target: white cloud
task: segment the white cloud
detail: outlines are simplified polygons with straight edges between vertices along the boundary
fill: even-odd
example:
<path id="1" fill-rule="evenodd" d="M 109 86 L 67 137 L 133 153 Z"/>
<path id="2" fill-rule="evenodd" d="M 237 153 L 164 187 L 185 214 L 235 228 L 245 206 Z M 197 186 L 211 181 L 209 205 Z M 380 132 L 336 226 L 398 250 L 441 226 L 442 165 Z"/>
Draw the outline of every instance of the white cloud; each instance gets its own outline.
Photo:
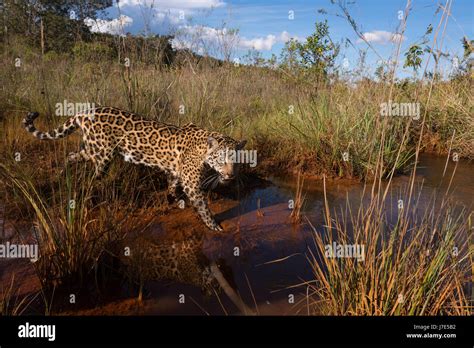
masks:
<path id="1" fill-rule="evenodd" d="M 290 34 L 286 31 L 283 31 L 277 36 L 269 34 L 265 37 L 259 37 L 251 39 L 247 39 L 243 38 L 240 43 L 242 48 L 252 48 L 258 50 L 266 50 L 268 51 L 272 49 L 275 44 L 279 42 L 284 43 L 288 42 L 291 39 L 300 40 L 300 38 L 296 36 Z"/>
<path id="2" fill-rule="evenodd" d="M 124 35 L 126 27 L 134 33 L 142 20 L 147 23 L 147 30 L 154 32 L 171 32 L 175 37 L 172 42 L 173 47 L 180 49 L 187 48 L 197 51 L 209 52 L 219 46 L 230 44 L 237 49 L 253 49 L 265 51 L 270 51 L 275 44 L 288 42 L 293 37 L 285 30 L 279 34 L 269 34 L 265 36 L 251 37 L 241 37 L 231 31 L 226 33 L 226 29 L 218 29 L 211 27 L 199 25 L 186 25 L 186 18 L 194 15 L 198 9 L 208 9 L 225 6 L 226 2 L 222 0 L 119 0 L 118 5 L 123 12 L 127 14 L 111 20 L 98 19 L 94 20 L 89 18 L 85 20 L 85 24 L 89 26 L 91 31 L 119 35 Z"/>
<path id="3" fill-rule="evenodd" d="M 197 51 L 202 49 L 203 44 L 215 44 L 222 33 L 218 30 L 213 28 L 200 25 L 182 25 L 179 29 L 171 43 L 175 49 L 182 49 L 186 48 Z"/>
<path id="4" fill-rule="evenodd" d="M 256 50 L 263 50 L 267 51 L 272 49 L 273 45 L 277 42 L 277 39 L 275 35 L 270 34 L 265 37 L 262 37 L 250 39 L 242 39 L 240 42 L 240 46 L 244 48 L 248 48 L 250 49 L 252 48 Z"/>
<path id="5" fill-rule="evenodd" d="M 154 20 L 158 23 L 168 23 L 172 25 L 176 25 L 183 22 L 185 19 L 180 17 L 183 16 L 187 13 L 183 11 L 181 14 L 181 10 L 167 10 L 169 11 L 156 10 L 154 14 L 153 13 Z"/>
<path id="6" fill-rule="evenodd" d="M 125 15 L 119 16 L 121 17 L 110 20 L 99 19 L 95 19 L 88 18 L 84 19 L 84 23 L 89 27 L 92 32 L 105 33 L 116 35 L 125 35 L 125 28 L 130 26 L 133 22 L 132 18 Z"/>
<path id="7" fill-rule="evenodd" d="M 184 39 L 195 38 L 196 40 L 209 42 L 218 40 L 218 38 L 223 36 L 226 34 L 226 30 L 217 29 L 210 27 L 199 25 L 184 25 L 179 27 L 179 32 L 178 36 L 182 37 Z"/>
<path id="8" fill-rule="evenodd" d="M 220 7 L 225 5 L 225 2 L 218 0 L 162 0 L 158 2 L 154 0 L 119 0 L 119 7 L 126 6 L 135 6 L 152 7 L 159 6 L 160 9 L 199 9 Z"/>
<path id="9" fill-rule="evenodd" d="M 286 31 L 283 31 L 280 35 L 280 37 L 279 37 L 282 42 L 286 42 L 290 40 L 292 38 L 290 34 Z"/>
<path id="10" fill-rule="evenodd" d="M 151 27 L 152 31 L 165 32 L 185 23 L 187 18 L 192 17 L 198 10 L 209 10 L 227 5 L 224 1 L 220 0 L 134 0 L 121 0 L 118 3 L 119 9 L 137 20 L 135 22 L 139 23 L 144 19 Z"/>
<path id="11" fill-rule="evenodd" d="M 363 34 L 364 39 L 368 42 L 379 44 L 398 43 L 401 39 L 403 42 L 406 38 L 400 34 L 396 33 L 391 33 L 391 32 L 375 30 L 375 31 L 368 32 L 364 33 Z M 364 40 L 360 38 L 357 41 L 357 43 L 361 43 L 365 41 Z"/>
<path id="12" fill-rule="evenodd" d="M 196 25 L 192 26 L 186 25 L 180 27 L 179 33 L 172 42 L 174 48 L 180 49 L 185 48 L 197 50 L 203 46 L 207 47 L 217 43 L 225 41 L 234 43 L 237 48 L 261 50 L 264 51 L 270 51 L 276 43 L 280 42 L 284 43 L 293 38 L 298 40 L 300 38 L 291 35 L 286 31 L 284 31 L 277 36 L 272 34 L 269 34 L 263 37 L 248 38 L 244 37 L 238 37 L 230 31 L 226 31 L 226 29 L 216 29 L 211 27 Z"/>
<path id="13" fill-rule="evenodd" d="M 294 35 L 290 35 L 287 31 L 283 31 L 279 36 L 279 41 L 285 43 L 289 41 L 291 39 L 298 40 L 296 41 L 301 41 L 301 40 L 298 36 Z"/>
<path id="14" fill-rule="evenodd" d="M 265 36 L 251 37 L 242 37 L 232 34 L 227 34 L 224 29 L 220 29 L 199 25 L 186 25 L 186 20 L 189 16 L 193 16 L 198 9 L 210 9 L 227 5 L 223 0 L 119 0 L 118 5 L 123 12 L 127 14 L 111 20 L 100 19 L 94 20 L 89 18 L 84 21 L 93 32 L 108 33 L 122 36 L 128 30 L 135 32 L 137 26 L 144 20 L 147 24 L 147 29 L 153 32 L 167 32 L 178 33 L 172 43 L 175 48 L 188 48 L 197 51 L 201 50 L 208 51 L 213 45 L 217 46 L 225 41 L 231 41 L 236 48 L 245 49 L 253 49 L 265 51 L 271 50 L 275 44 L 288 42 L 292 37 L 299 41 L 297 36 L 292 36 L 286 31 L 276 34 L 269 34 Z"/>

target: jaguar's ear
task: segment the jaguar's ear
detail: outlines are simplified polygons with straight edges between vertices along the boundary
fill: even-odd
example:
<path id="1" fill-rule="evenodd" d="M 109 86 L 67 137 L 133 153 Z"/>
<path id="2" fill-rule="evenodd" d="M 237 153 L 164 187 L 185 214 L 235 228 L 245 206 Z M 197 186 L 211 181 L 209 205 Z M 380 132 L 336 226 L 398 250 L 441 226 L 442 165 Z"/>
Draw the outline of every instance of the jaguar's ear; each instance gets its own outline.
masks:
<path id="1" fill-rule="evenodd" d="M 209 136 L 207 140 L 208 148 L 208 153 L 210 153 L 214 151 L 219 146 L 218 142 L 214 137 L 210 136 Z"/>
<path id="2" fill-rule="evenodd" d="M 237 150 L 243 149 L 245 146 L 247 142 L 247 140 L 244 140 L 240 141 L 237 145 Z"/>

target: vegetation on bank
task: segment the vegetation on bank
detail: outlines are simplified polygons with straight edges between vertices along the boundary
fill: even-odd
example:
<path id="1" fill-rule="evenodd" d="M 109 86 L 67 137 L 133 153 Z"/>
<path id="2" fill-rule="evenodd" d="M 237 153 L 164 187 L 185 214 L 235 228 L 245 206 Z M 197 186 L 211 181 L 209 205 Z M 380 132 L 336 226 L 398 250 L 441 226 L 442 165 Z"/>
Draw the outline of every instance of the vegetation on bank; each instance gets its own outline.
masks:
<path id="1" fill-rule="evenodd" d="M 409 184 L 401 196 L 405 204 L 402 208 L 398 207 L 398 220 L 389 222 L 393 209 L 384 197 L 384 191 L 376 188 L 375 182 L 371 197 L 363 197 L 369 201 L 355 208 L 348 203 L 342 214 L 325 203 L 325 226 L 313 226 L 315 250 L 309 252 L 308 259 L 315 278 L 304 283 L 306 295 L 299 305 L 312 314 L 321 315 L 472 315 L 473 304 L 470 293 L 472 284 L 473 249 L 472 244 L 472 211 L 455 208 L 455 204 L 445 197 L 424 207 L 420 206 L 418 200 L 412 199 L 421 188 L 415 189 Z M 358 257 L 327 257 L 327 245 L 355 246 L 353 250 L 360 251 Z"/>
<path id="2" fill-rule="evenodd" d="M 163 69 L 133 61 L 129 70 L 116 61 L 87 61 L 60 56 L 49 59 L 34 56 L 23 58 L 21 67 L 15 67 L 10 56 L 4 60 L 0 78 L 4 82 L 1 97 L 3 129 L 8 124 L 18 137 L 25 138 L 19 131 L 22 118 L 29 109 L 39 111 L 42 116 L 39 120 L 41 127 L 51 128 L 63 122 L 65 118 L 55 117 L 57 103 L 91 103 L 117 106 L 161 121 L 179 125 L 191 121 L 203 127 L 220 131 L 238 138 L 245 138 L 250 141 L 248 147 L 258 151 L 260 168 L 265 169 L 266 163 L 290 172 L 299 166 L 308 173 L 344 177 L 371 178 L 375 173 L 374 163 L 381 149 L 385 158 L 384 171 L 389 172 L 393 166 L 402 171 L 411 160 L 424 116 L 425 128 L 422 149 L 445 154 L 449 147 L 462 158 L 474 158 L 472 79 L 465 77 L 450 81 L 439 81 L 433 85 L 421 82 L 407 82 L 394 85 L 390 101 L 399 103 L 412 102 L 415 96 L 420 104 L 420 119 L 416 120 L 410 117 L 380 116 L 380 105 L 389 102 L 388 93 L 389 87 L 382 82 L 363 80 L 352 86 L 342 81 L 313 85 L 289 79 L 284 73 L 264 68 L 227 65 L 212 68 L 196 66 L 171 67 Z M 400 149 L 401 155 L 397 164 L 395 159 Z M 4 151 L 11 153 L 12 149 L 4 146 Z"/>
<path id="3" fill-rule="evenodd" d="M 203 127 L 250 140 L 248 147 L 258 151 L 261 172 L 271 167 L 284 171 L 302 171 L 309 174 L 366 179 L 373 179 L 379 170 L 374 166 L 379 156 L 383 157 L 381 172 L 385 174 L 405 171 L 412 163 L 417 141 L 422 134 L 421 149 L 446 154 L 449 148 L 461 158 L 474 159 L 474 131 L 471 66 L 472 41 L 461 37 L 465 55 L 458 58 L 458 68 L 446 79 L 440 79 L 438 62 L 446 55 L 431 49 L 440 33 L 430 26 L 423 37 L 423 45 L 415 42 L 405 54 L 394 55 L 389 62 L 378 67 L 375 76 L 367 75 L 366 53 L 361 53 L 359 61 L 346 69 L 341 62 L 341 46 L 332 40 L 327 22 L 316 22 L 313 33 L 304 40 L 289 40 L 279 58 L 264 59 L 254 50 L 241 60 L 232 61 L 227 51 L 233 51 L 225 37 L 215 51 L 220 52 L 224 60 L 198 55 L 189 50 L 174 50 L 171 43 L 172 37 L 150 36 L 121 36 L 93 33 L 79 19 L 63 18 L 69 10 L 77 10 L 72 3 L 69 8 L 57 8 L 54 2 L 45 1 L 44 10 L 33 9 L 41 20 L 33 21 L 21 16 L 22 7 L 16 2 L 7 2 L 4 11 L 20 20 L 3 23 L 10 29 L 0 38 L 1 64 L 0 116 L 2 120 L 15 119 L 7 125 L 16 128 L 26 111 L 39 111 L 47 122 L 41 126 L 54 127 L 65 120 L 55 116 L 57 103 L 90 103 L 120 107 L 154 119 L 179 125 L 191 121 Z M 381 116 L 382 105 L 394 103 L 418 104 L 418 114 L 409 116 Z M 397 66 L 403 65 L 415 72 L 425 70 L 420 79 L 397 79 Z M 97 16 L 105 5 L 97 4 L 85 16 Z M 427 65 L 431 58 L 436 61 L 434 67 Z M 13 149 L 6 146 L 3 153 L 11 153 Z"/>

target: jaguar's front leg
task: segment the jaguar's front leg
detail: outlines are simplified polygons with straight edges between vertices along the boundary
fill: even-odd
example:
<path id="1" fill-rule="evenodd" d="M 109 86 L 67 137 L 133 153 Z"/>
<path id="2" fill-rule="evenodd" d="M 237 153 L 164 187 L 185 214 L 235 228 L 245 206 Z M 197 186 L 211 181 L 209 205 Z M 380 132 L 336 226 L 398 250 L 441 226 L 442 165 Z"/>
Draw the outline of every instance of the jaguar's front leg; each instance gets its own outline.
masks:
<path id="1" fill-rule="evenodd" d="M 184 184 L 184 190 L 188 198 L 200 217 L 207 227 L 214 231 L 223 231 L 222 227 L 216 222 L 209 209 L 206 198 L 203 192 L 199 186 L 195 185 L 188 185 Z"/>
<path id="2" fill-rule="evenodd" d="M 167 178 L 168 184 L 167 196 L 169 204 L 170 203 L 172 203 L 176 201 L 178 197 L 177 196 L 177 188 L 179 184 L 179 179 L 171 174 L 169 174 Z"/>

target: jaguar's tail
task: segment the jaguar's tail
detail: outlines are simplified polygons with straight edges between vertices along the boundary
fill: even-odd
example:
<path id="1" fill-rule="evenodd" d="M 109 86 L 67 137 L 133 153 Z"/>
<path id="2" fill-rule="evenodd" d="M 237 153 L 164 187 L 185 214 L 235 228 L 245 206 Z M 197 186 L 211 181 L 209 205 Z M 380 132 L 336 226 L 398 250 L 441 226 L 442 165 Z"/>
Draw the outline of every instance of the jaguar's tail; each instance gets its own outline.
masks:
<path id="1" fill-rule="evenodd" d="M 62 138 L 74 132 L 79 126 L 76 121 L 76 116 L 71 117 L 61 126 L 49 132 L 42 132 L 36 129 L 34 125 L 34 120 L 39 116 L 39 112 L 29 112 L 22 122 L 25 130 L 31 133 L 37 138 L 43 140 L 52 140 Z"/>

